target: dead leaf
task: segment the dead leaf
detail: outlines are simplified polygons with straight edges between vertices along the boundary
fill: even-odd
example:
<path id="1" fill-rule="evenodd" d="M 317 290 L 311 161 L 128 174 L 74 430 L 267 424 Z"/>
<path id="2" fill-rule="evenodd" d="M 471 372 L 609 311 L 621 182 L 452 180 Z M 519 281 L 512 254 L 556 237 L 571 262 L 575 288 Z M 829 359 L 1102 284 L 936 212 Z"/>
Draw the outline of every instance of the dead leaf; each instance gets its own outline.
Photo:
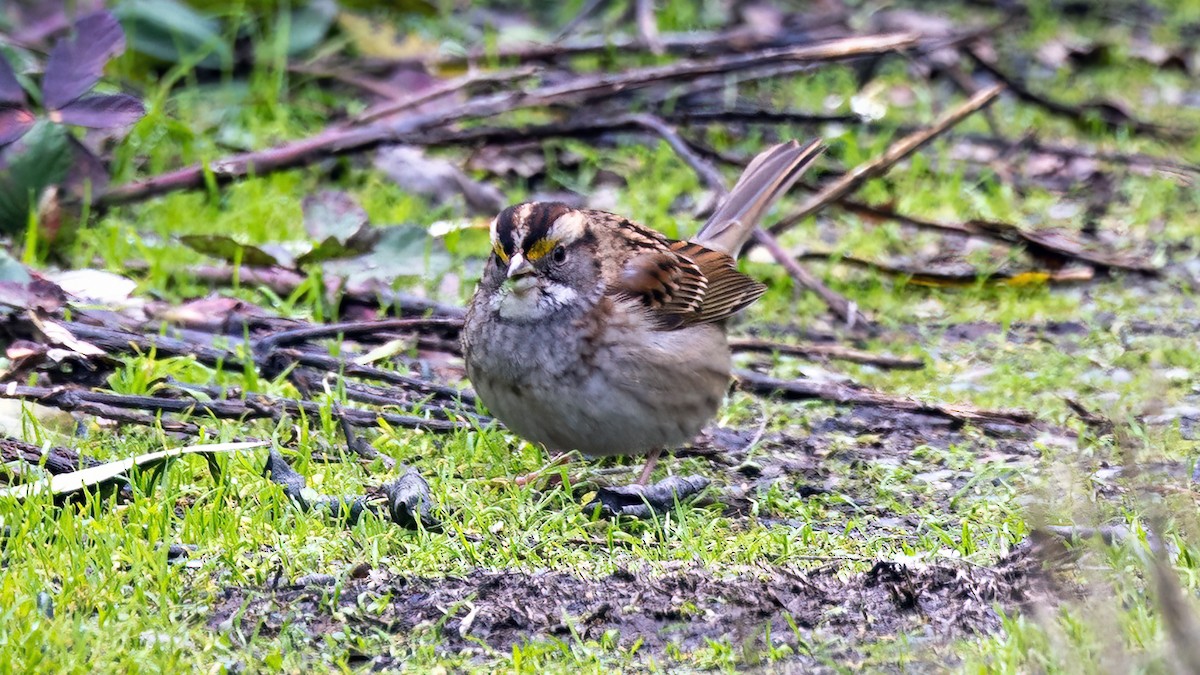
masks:
<path id="1" fill-rule="evenodd" d="M 426 40 L 416 33 L 411 33 L 400 39 L 396 25 L 389 22 L 344 11 L 338 15 L 337 22 L 342 31 L 359 54 L 364 57 L 398 60 L 418 60 L 438 53 L 439 44 Z"/>
<path id="2" fill-rule="evenodd" d="M 233 263 L 253 267 L 268 267 L 273 266 L 292 267 L 293 261 L 289 258 L 284 258 L 261 247 L 242 243 L 231 237 L 224 235 L 196 235 L 183 235 L 179 239 L 181 243 L 200 253 Z"/>
<path id="3" fill-rule="evenodd" d="M 56 312 L 64 306 L 67 300 L 66 295 L 58 285 L 40 277 L 36 277 L 24 282 L 14 281 L 0 281 L 0 305 L 23 310 L 36 310 L 49 313 Z"/>
<path id="4" fill-rule="evenodd" d="M 47 274 L 46 278 L 56 283 L 63 291 L 83 301 L 110 307 L 115 307 L 127 305 L 137 287 L 137 282 L 116 273 L 93 269 L 80 269 Z"/>
<path id="5" fill-rule="evenodd" d="M 102 356 L 106 354 L 102 349 L 90 343 L 75 337 L 65 326 L 48 319 L 41 318 L 34 312 L 30 312 L 30 320 L 46 338 L 50 342 L 61 346 L 69 350 L 85 356 Z"/>
<path id="6" fill-rule="evenodd" d="M 323 190 L 307 197 L 303 201 L 304 225 L 311 238 L 316 241 L 311 250 L 297 257 L 296 263 L 301 266 L 330 259 L 350 257 L 370 251 L 380 239 L 380 231 L 370 226 L 366 212 L 351 196 L 343 192 L 332 190 Z"/>
<path id="7" fill-rule="evenodd" d="M 472 179 L 450 161 L 427 157 L 423 150 L 417 147 L 396 145 L 380 149 L 375 156 L 374 166 L 387 175 L 403 189 L 411 193 L 425 197 L 438 206 L 442 206 L 462 198 L 469 209 L 476 213 L 493 215 L 507 206 L 507 200 L 501 191 L 495 187 Z"/>

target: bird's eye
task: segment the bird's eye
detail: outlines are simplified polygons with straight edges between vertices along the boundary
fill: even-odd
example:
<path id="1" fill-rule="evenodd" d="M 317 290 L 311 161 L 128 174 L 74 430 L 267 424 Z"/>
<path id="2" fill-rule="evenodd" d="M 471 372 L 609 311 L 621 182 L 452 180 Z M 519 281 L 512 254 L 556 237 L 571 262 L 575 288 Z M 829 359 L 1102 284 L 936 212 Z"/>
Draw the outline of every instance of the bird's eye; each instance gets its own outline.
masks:
<path id="1" fill-rule="evenodd" d="M 557 263 L 561 263 L 565 261 L 567 254 L 565 247 L 563 245 L 559 245 L 554 248 L 552 254 L 552 258 L 553 262 Z"/>

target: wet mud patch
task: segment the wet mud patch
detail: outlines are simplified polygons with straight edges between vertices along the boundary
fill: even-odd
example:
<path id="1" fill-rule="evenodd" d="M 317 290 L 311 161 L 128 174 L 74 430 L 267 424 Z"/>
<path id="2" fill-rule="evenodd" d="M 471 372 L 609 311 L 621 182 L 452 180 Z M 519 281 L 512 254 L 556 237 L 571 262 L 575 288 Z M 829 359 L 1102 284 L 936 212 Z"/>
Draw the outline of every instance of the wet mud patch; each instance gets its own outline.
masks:
<path id="1" fill-rule="evenodd" d="M 752 498 L 773 488 L 805 498 L 815 494 L 840 493 L 849 499 L 842 507 L 855 503 L 870 507 L 875 486 L 854 479 L 871 467 L 909 467 L 918 481 L 932 486 L 941 510 L 950 510 L 949 500 L 978 475 L 979 466 L 988 465 L 1000 472 L 1021 472 L 1035 464 L 1041 454 L 1034 441 L 1050 442 L 1044 430 L 995 424 L 991 429 L 967 429 L 950 420 L 937 416 L 871 407 L 860 407 L 806 420 L 807 432 L 774 432 L 761 435 L 754 429 L 709 428 L 694 446 L 677 452 L 680 457 L 702 456 L 723 473 L 724 490 L 718 500 L 727 505 L 727 515 L 734 517 L 749 512 Z M 970 466 L 947 464 L 951 449 L 970 452 Z M 1057 442 L 1074 443 L 1074 439 L 1063 436 Z"/>
<path id="2" fill-rule="evenodd" d="M 599 579 L 586 579 L 567 572 L 476 572 L 464 578 L 413 578 L 372 571 L 337 588 L 332 578 L 275 588 L 230 587 L 218 598 L 208 621 L 210 629 L 273 637 L 288 626 L 301 628 L 314 641 L 333 633 L 427 636 L 448 653 L 478 652 L 481 644 L 507 654 L 514 645 L 543 640 L 596 641 L 616 635 L 618 647 L 627 649 L 640 640 L 639 657 L 661 656 L 672 646 L 685 652 L 704 647 L 711 641 L 728 642 L 745 648 L 762 647 L 769 626 L 773 645 L 797 642 L 796 629 L 805 640 L 837 645 L 835 651 L 845 655 L 877 641 L 903 634 L 934 644 L 997 630 L 1001 623 L 995 607 L 1010 611 L 1057 597 L 1056 584 L 1026 544 L 991 567 L 952 565 L 907 566 L 896 562 L 877 562 L 867 571 L 846 576 L 831 565 L 812 571 L 749 568 L 733 576 L 717 576 L 704 568 L 688 567 L 661 576 L 623 570 Z"/>

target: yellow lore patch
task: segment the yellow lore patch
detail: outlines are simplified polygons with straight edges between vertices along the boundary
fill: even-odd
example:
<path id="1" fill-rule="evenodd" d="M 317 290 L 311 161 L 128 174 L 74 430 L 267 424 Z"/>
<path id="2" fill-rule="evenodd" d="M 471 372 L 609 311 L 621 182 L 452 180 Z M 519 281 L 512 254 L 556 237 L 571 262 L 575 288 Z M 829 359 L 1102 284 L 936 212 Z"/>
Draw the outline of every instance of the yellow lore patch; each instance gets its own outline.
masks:
<path id="1" fill-rule="evenodd" d="M 526 259 L 531 261 L 535 261 L 550 253 L 557 245 L 557 241 L 547 238 L 542 238 L 535 242 L 525 253 Z"/>
<path id="2" fill-rule="evenodd" d="M 509 257 L 504 251 L 502 246 L 498 240 L 493 240 L 492 245 L 493 250 L 500 260 L 506 263 L 510 262 L 509 261 Z"/>

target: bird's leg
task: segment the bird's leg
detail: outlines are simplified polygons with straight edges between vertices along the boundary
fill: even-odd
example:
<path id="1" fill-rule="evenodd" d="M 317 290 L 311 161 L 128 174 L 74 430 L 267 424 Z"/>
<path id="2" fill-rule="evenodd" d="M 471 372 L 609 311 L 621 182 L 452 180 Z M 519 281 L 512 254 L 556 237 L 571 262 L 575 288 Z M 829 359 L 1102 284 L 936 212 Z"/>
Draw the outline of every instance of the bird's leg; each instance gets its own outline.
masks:
<path id="1" fill-rule="evenodd" d="M 648 453 L 646 463 L 636 484 L 646 486 L 658 462 L 658 460 L 662 452 L 662 448 L 655 448 Z"/>

